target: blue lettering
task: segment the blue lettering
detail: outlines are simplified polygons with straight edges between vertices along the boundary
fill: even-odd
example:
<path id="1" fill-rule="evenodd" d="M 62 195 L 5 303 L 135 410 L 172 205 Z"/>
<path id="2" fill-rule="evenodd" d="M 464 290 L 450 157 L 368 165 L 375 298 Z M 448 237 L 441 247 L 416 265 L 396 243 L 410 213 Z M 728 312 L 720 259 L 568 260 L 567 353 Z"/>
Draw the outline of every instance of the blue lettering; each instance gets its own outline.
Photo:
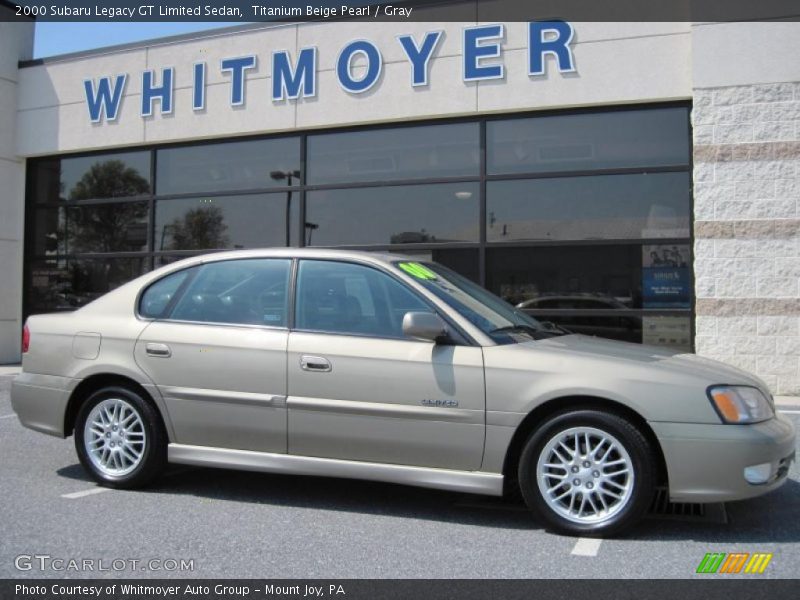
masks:
<path id="1" fill-rule="evenodd" d="M 92 122 L 96 123 L 100 122 L 104 113 L 107 120 L 112 121 L 116 120 L 127 78 L 125 74 L 116 76 L 112 91 L 109 77 L 104 77 L 100 78 L 96 88 L 93 80 L 88 80 L 84 81 L 84 85 L 88 111 Z"/>
<path id="2" fill-rule="evenodd" d="M 288 51 L 278 51 L 273 53 L 272 76 L 272 101 L 279 101 L 286 98 L 293 99 L 299 98 L 302 92 L 302 97 L 313 97 L 316 93 L 316 76 L 317 52 L 315 47 L 301 48 L 296 66 L 293 70 Z"/>
<path id="3" fill-rule="evenodd" d="M 398 39 L 412 65 L 412 86 L 424 86 L 428 84 L 428 64 L 433 52 L 442 36 L 442 31 L 433 31 L 425 34 L 421 47 L 418 47 L 412 35 L 403 35 L 398 37 Z"/>
<path id="4" fill-rule="evenodd" d="M 463 81 L 472 81 L 503 78 L 504 74 L 504 66 L 500 64 L 486 65 L 482 64 L 483 59 L 500 57 L 501 49 L 499 41 L 504 37 L 504 28 L 502 24 L 472 27 L 464 29 L 463 58 Z M 498 42 L 482 44 L 482 40 L 498 40 Z"/>
<path id="5" fill-rule="evenodd" d="M 251 55 L 242 57 L 225 59 L 221 62 L 221 70 L 224 72 L 230 72 L 232 76 L 230 104 L 233 106 L 243 105 L 245 100 L 245 70 L 255 68 L 256 64 L 256 56 Z"/>
<path id="6" fill-rule="evenodd" d="M 162 85 L 155 87 L 153 81 L 154 75 L 154 71 L 144 71 L 142 77 L 142 95 L 141 114 L 145 117 L 153 115 L 153 101 L 157 98 L 160 102 L 161 114 L 170 114 L 172 111 L 173 80 L 174 68 L 166 68 L 162 70 Z"/>
<path id="7" fill-rule="evenodd" d="M 382 70 L 382 57 L 377 47 L 369 41 L 363 40 L 357 40 L 346 45 L 338 57 L 336 67 L 337 75 L 340 85 L 348 92 L 356 94 L 365 92 L 373 86 L 379 78 Z M 365 75 L 360 79 L 353 79 L 351 71 L 351 65 L 353 57 L 359 53 L 365 56 L 368 63 Z"/>
<path id="8" fill-rule="evenodd" d="M 202 62 L 194 64 L 193 93 L 193 102 L 192 106 L 193 110 L 198 111 L 205 109 L 205 94 L 206 64 L 207 63 Z"/>
<path id="9" fill-rule="evenodd" d="M 556 59 L 560 72 L 575 72 L 572 50 L 569 45 L 572 40 L 574 31 L 571 25 L 564 21 L 542 21 L 529 23 L 529 75 L 540 75 L 545 74 L 545 57 L 552 54 Z"/>

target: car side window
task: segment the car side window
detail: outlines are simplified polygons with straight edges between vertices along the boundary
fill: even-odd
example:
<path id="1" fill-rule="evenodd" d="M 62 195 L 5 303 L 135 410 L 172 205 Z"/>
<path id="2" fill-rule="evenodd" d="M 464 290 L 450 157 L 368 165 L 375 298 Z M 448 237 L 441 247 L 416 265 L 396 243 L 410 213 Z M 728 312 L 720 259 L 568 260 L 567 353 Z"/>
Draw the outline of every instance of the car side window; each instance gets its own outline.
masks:
<path id="1" fill-rule="evenodd" d="M 405 313 L 411 311 L 432 312 L 430 307 L 412 291 L 398 281 L 374 268 L 356 264 L 330 261 L 302 260 L 298 271 L 296 310 L 296 329 L 340 334 L 369 335 L 378 337 L 403 338 L 402 321 Z"/>
<path id="2" fill-rule="evenodd" d="M 150 285 L 141 297 L 139 307 L 139 313 L 142 317 L 149 318 L 157 318 L 161 317 L 173 298 L 175 294 L 187 277 L 194 269 L 190 268 L 173 273 L 161 279 Z"/>
<path id="3" fill-rule="evenodd" d="M 178 302 L 170 315 L 170 319 L 200 322 L 287 327 L 287 295 L 291 261 L 287 259 L 243 259 L 209 263 L 203 265 Z"/>

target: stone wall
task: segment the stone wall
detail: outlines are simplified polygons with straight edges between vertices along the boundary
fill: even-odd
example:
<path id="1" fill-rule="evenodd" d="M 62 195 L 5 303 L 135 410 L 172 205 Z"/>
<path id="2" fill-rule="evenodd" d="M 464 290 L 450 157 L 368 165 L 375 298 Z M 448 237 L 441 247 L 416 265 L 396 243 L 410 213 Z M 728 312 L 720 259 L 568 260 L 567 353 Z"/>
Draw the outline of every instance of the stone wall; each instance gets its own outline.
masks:
<path id="1" fill-rule="evenodd" d="M 696 313 L 696 352 L 743 368 L 762 377 L 776 394 L 800 394 L 800 82 L 786 82 L 753 85 L 695 89 L 693 102 Z"/>

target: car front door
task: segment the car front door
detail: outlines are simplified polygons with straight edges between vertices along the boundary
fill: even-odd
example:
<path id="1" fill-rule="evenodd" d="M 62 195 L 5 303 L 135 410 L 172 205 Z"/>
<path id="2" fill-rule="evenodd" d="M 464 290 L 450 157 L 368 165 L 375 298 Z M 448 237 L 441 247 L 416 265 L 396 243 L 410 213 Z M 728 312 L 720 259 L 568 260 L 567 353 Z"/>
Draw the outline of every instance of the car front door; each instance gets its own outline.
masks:
<path id="1" fill-rule="evenodd" d="M 158 317 L 148 325 L 137 340 L 135 351 L 136 362 L 156 384 L 166 404 L 177 442 L 182 444 L 285 453 L 287 445 L 286 383 L 287 311 L 291 259 L 240 259 L 210 263 L 171 275 L 150 287 L 141 298 L 140 315 Z"/>
<path id="2" fill-rule="evenodd" d="M 361 264 L 323 260 L 301 260 L 298 267 L 294 327 L 289 336 L 288 365 L 288 419 L 289 453 L 297 455 L 464 470 L 479 470 L 483 456 L 485 417 L 485 399 L 482 349 L 474 346 L 437 344 L 407 338 L 402 335 L 402 318 L 407 311 L 434 311 L 427 303 L 401 281 L 376 268 Z"/>

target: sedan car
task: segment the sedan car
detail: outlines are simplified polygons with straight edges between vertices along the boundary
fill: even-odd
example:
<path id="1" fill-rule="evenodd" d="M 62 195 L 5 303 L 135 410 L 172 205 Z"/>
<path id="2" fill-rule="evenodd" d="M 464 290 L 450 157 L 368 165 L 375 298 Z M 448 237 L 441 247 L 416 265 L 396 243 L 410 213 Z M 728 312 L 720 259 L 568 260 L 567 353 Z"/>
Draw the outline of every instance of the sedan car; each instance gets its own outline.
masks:
<path id="1" fill-rule="evenodd" d="M 259 471 L 375 480 L 487 495 L 520 492 L 528 506 L 557 531 L 582 535 L 614 535 L 637 522 L 647 510 L 658 487 L 667 488 L 671 500 L 702 503 L 758 497 L 785 482 L 796 438 L 791 422 L 775 412 L 772 396 L 763 381 L 738 369 L 694 355 L 567 333 L 544 325 L 442 265 L 397 255 L 289 248 L 218 253 L 175 262 L 126 284 L 72 313 L 30 316 L 23 331 L 23 371 L 13 383 L 12 404 L 24 426 L 60 437 L 74 435 L 78 459 L 95 480 L 111 487 L 136 488 L 152 482 L 168 462 Z"/>

